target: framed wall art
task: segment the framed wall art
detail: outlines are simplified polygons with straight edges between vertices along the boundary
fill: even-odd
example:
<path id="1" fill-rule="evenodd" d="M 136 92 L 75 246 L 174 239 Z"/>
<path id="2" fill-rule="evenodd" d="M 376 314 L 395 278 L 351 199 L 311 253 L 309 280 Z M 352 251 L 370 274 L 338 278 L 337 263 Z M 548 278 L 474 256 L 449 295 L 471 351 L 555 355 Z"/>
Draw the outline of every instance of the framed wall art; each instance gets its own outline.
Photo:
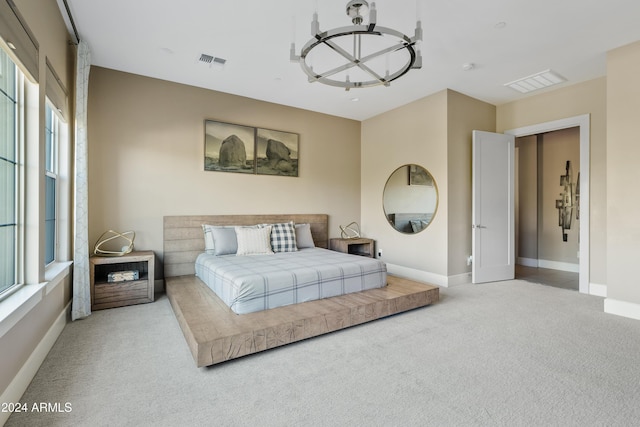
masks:
<path id="1" fill-rule="evenodd" d="M 205 123 L 205 142 L 204 169 L 207 171 L 219 171 L 255 174 L 255 128 L 207 120 Z"/>
<path id="2" fill-rule="evenodd" d="M 257 174 L 271 175 L 298 176 L 298 154 L 299 138 L 298 134 L 286 132 L 258 128 L 256 132 L 256 157 L 257 161 L 256 170 Z"/>
<path id="3" fill-rule="evenodd" d="M 432 176 L 425 169 L 420 166 L 413 164 L 409 165 L 409 170 L 408 181 L 409 185 L 420 185 L 429 186 L 433 187 L 434 185 Z"/>
<path id="4" fill-rule="evenodd" d="M 205 120 L 204 171 L 215 171 L 267 175 L 292 176 L 298 177 L 299 134 L 294 133 L 239 125 L 209 120 Z"/>

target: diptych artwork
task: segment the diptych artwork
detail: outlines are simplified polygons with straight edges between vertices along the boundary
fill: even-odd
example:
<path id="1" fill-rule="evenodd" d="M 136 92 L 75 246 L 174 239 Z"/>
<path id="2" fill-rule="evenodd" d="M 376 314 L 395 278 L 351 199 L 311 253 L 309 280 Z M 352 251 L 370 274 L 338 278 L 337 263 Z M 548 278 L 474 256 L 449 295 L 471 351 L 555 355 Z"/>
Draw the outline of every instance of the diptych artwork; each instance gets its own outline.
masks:
<path id="1" fill-rule="evenodd" d="M 268 175 L 293 176 L 297 177 L 299 172 L 298 160 L 299 148 L 299 135 L 295 133 L 232 124 L 209 120 L 205 120 L 205 136 L 204 169 L 208 171 L 216 171 Z"/>

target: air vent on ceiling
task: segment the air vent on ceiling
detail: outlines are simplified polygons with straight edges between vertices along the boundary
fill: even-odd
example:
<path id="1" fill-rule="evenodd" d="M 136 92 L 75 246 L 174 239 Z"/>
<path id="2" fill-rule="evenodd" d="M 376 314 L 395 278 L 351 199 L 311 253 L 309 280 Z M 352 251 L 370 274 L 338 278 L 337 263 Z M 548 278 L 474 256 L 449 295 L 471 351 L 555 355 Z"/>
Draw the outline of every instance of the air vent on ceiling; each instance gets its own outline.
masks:
<path id="1" fill-rule="evenodd" d="M 219 57 L 215 57 L 211 55 L 206 54 L 202 53 L 197 61 L 201 64 L 208 65 L 209 67 L 214 66 L 218 68 L 223 68 L 227 61 L 224 59 Z"/>
<path id="2" fill-rule="evenodd" d="M 527 93 L 561 83 L 566 81 L 566 79 L 553 71 L 549 69 L 532 75 L 530 76 L 513 81 L 504 85 L 513 89 L 521 93 Z"/>

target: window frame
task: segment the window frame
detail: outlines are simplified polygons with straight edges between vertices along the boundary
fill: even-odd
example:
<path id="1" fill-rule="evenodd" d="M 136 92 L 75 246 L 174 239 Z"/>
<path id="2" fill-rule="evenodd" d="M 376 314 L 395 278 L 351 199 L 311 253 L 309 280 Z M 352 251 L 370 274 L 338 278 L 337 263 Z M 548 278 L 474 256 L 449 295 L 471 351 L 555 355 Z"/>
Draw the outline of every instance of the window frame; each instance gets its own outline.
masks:
<path id="1" fill-rule="evenodd" d="M 45 163 L 44 167 L 45 181 L 44 191 L 45 195 L 45 215 L 44 219 L 45 249 L 45 254 L 44 263 L 46 267 L 57 261 L 59 252 L 59 201 L 60 187 L 59 183 L 60 165 L 59 160 L 61 120 L 54 105 L 47 98 L 45 104 Z M 54 202 L 53 211 L 53 218 L 48 218 L 48 202 L 49 192 L 48 179 L 52 179 L 54 184 L 53 191 Z M 53 221 L 53 237 L 52 248 L 50 248 L 49 235 L 48 221 Z M 51 260 L 47 255 L 49 250 L 51 250 Z"/>
<path id="2" fill-rule="evenodd" d="M 14 251 L 13 276 L 13 284 L 5 288 L 0 290 L 0 301 L 4 300 L 22 287 L 24 283 L 24 273 L 23 269 L 24 263 L 24 218 L 23 214 L 24 210 L 24 167 L 23 163 L 24 155 L 24 137 L 25 133 L 24 128 L 25 103 L 24 90 L 24 76 L 20 68 L 17 64 L 9 55 L 6 51 L 2 50 L 0 57 L 0 70 L 3 70 L 4 65 L 4 61 L 9 61 L 14 66 L 14 83 L 15 99 L 13 99 L 15 111 L 14 120 L 14 143 L 15 157 L 13 161 L 14 167 L 14 206 L 15 226 L 13 253 Z"/>

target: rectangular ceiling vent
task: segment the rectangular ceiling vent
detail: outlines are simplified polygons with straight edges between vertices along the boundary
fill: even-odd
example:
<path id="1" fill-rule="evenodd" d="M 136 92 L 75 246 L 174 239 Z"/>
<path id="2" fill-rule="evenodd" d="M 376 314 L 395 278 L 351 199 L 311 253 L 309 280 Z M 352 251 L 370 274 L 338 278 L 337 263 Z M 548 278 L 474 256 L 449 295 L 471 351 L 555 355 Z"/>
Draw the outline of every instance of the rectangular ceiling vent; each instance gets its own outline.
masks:
<path id="1" fill-rule="evenodd" d="M 513 89 L 521 93 L 527 93 L 545 88 L 567 81 L 566 79 L 550 69 L 513 81 L 504 85 Z"/>
<path id="2" fill-rule="evenodd" d="M 226 59 L 221 58 L 206 54 L 202 53 L 204 54 L 201 54 L 198 61 L 200 64 L 207 65 L 210 67 L 214 66 L 218 68 L 222 68 L 227 63 Z"/>

